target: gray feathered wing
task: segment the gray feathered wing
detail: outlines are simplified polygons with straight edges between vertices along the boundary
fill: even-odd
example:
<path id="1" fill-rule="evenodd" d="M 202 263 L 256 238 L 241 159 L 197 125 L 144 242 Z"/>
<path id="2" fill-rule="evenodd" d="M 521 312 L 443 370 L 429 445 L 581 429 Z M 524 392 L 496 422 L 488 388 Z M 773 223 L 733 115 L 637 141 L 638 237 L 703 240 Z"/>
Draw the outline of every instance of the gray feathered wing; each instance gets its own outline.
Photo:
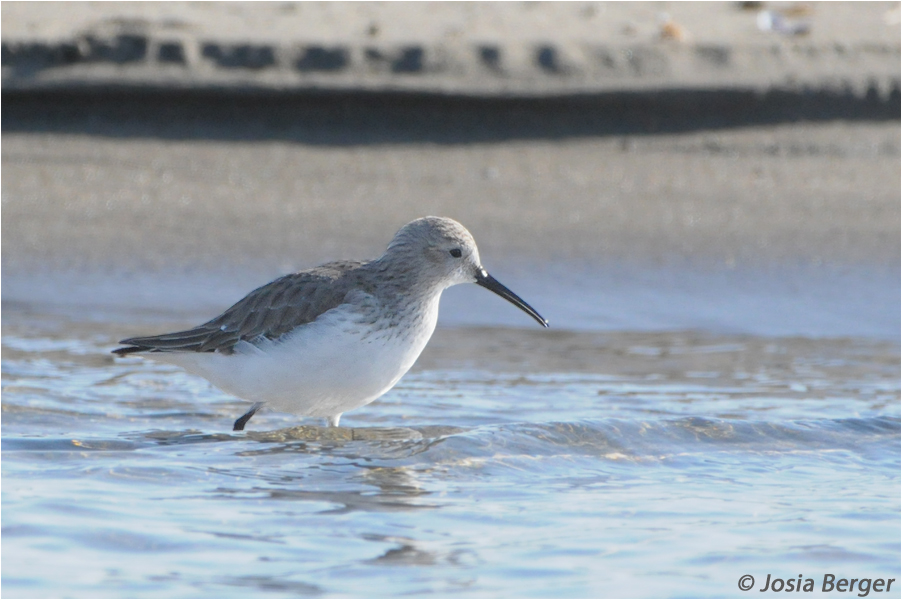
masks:
<path id="1" fill-rule="evenodd" d="M 323 313 L 343 303 L 347 294 L 359 283 L 355 271 L 365 263 L 354 261 L 343 261 L 330 263 L 308 270 L 281 277 L 253 291 L 217 317 L 193 329 L 156 336 L 130 338 L 119 341 L 125 346 L 112 351 L 118 355 L 145 352 L 219 352 L 231 355 L 239 341 L 252 341 L 262 338 L 275 340 L 297 327 L 311 322 Z"/>

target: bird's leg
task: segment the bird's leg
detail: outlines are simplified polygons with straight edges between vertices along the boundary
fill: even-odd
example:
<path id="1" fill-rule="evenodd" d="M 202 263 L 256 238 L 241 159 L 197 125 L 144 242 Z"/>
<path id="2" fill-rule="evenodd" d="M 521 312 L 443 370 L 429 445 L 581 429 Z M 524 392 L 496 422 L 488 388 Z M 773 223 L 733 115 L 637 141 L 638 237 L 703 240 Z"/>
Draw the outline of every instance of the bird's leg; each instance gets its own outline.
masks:
<path id="1" fill-rule="evenodd" d="M 243 431 L 246 424 L 263 405 L 263 402 L 255 402 L 252 406 L 246 413 L 236 420 L 233 427 L 233 431 Z"/>
<path id="2" fill-rule="evenodd" d="M 329 427 L 338 427 L 339 423 L 342 413 L 337 414 L 329 417 L 327 417 L 327 422 Z"/>

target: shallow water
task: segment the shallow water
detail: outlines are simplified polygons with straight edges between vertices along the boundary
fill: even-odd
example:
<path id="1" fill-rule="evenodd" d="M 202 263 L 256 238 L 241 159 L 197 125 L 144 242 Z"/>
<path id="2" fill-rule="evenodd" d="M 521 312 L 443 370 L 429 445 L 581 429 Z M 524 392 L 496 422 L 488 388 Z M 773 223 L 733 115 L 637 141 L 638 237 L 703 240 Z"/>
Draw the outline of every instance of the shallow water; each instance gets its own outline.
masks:
<path id="1" fill-rule="evenodd" d="M 900 394 L 898 345 L 891 342 L 668 333 L 586 333 L 476 328 L 440 329 L 419 364 L 396 388 L 371 406 L 346 414 L 338 431 L 279 413 L 259 413 L 244 433 L 231 433 L 231 423 L 247 406 L 175 368 L 137 359 L 113 360 L 107 352 L 121 335 L 168 327 L 144 313 L 110 319 L 6 302 L 3 315 L 2 566 L 3 596 L 180 596 L 736 596 L 741 575 L 814 578 L 820 584 L 823 573 L 900 580 Z"/>

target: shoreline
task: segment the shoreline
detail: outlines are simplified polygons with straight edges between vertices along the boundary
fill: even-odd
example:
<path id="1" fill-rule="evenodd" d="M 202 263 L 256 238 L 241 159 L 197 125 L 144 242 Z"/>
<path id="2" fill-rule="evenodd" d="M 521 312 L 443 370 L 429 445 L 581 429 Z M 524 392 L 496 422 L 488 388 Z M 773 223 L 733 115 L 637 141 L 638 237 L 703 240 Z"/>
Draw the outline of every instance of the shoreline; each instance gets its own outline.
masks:
<path id="1" fill-rule="evenodd" d="M 804 338 L 829 340 L 854 339 L 893 343 L 900 337 L 900 281 L 898 268 L 891 266 L 782 266 L 719 268 L 691 266 L 607 265 L 579 269 L 570 264 L 532 266 L 501 261 L 486 262 L 491 273 L 535 307 L 550 321 L 552 335 L 616 333 L 650 335 L 685 331 L 717 336 L 750 336 L 763 339 Z M 121 337 L 194 326 L 222 312 L 250 291 L 283 273 L 278 270 L 237 268 L 227 270 L 14 272 L 3 271 L 3 308 L 8 315 L 45 314 L 74 323 L 95 324 L 99 329 L 116 328 Z M 444 292 L 439 318 L 439 330 L 507 328 L 531 336 L 535 324 L 507 303 L 472 285 L 459 285 Z"/>

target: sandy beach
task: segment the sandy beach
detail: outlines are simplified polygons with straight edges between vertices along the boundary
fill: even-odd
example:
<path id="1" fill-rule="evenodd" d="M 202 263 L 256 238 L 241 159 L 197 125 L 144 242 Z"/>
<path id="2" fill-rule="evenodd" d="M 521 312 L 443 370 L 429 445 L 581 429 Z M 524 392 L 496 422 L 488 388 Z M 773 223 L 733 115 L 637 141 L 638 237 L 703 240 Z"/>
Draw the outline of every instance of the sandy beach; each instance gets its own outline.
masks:
<path id="1" fill-rule="evenodd" d="M 798 5 L 790 3 L 368 3 L 3 3 L 3 271 L 262 267 L 281 272 L 340 257 L 376 255 L 396 229 L 418 215 L 452 215 L 471 228 L 488 256 L 507 261 L 718 265 L 819 264 L 899 264 L 899 5 L 881 2 Z M 376 71 L 350 60 L 346 68 L 326 72 L 283 62 L 282 47 L 347 48 L 350 57 L 383 45 L 414 48 L 496 47 L 499 72 L 488 86 L 484 67 Z M 556 65 L 541 49 L 588 49 L 600 44 L 618 56 L 654 56 L 660 67 L 612 62 L 610 72 Z M 158 46 L 170 39 L 195 48 L 178 64 L 166 61 Z M 524 47 L 533 61 L 524 72 L 504 62 Z M 263 45 L 272 44 L 273 64 L 245 65 Z M 775 20 L 804 25 L 798 32 L 763 25 Z"/>
<path id="2" fill-rule="evenodd" d="M 288 140 L 155 139 L 151 137 L 75 133 L 5 132 L 3 150 L 3 269 L 170 269 L 174 267 L 229 269 L 229 265 L 269 265 L 272 269 L 292 270 L 336 258 L 376 256 L 397 228 L 414 217 L 430 214 L 451 216 L 468 225 L 488 258 L 546 262 L 566 260 L 604 264 L 624 260 L 656 264 L 685 262 L 737 266 L 785 262 L 897 264 L 899 260 L 899 122 L 882 123 L 802 123 L 671 134 L 613 134 L 584 139 L 525 139 L 479 143 L 339 143 L 340 133 L 320 143 L 298 144 Z M 191 121 L 168 126 L 191 129 Z"/>

